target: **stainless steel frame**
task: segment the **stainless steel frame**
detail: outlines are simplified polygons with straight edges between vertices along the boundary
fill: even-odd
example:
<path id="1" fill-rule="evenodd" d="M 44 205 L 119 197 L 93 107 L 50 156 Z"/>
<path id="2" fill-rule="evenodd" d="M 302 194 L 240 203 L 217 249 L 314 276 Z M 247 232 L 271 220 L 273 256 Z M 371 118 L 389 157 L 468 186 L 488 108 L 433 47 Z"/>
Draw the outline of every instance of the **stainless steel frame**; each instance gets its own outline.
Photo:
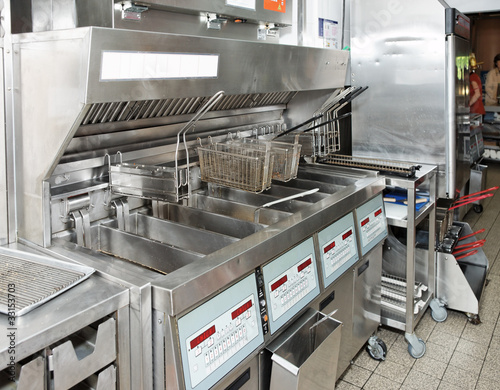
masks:
<path id="1" fill-rule="evenodd" d="M 0 156 L 4 157 L 5 164 L 4 165 L 5 173 L 0 169 L 0 188 L 4 189 L 0 198 L 0 208 L 3 212 L 0 218 L 0 243 L 11 243 L 15 241 L 16 233 L 16 207 L 14 199 L 15 197 L 15 180 L 14 175 L 9 174 L 14 167 L 14 153 L 15 149 L 14 134 L 14 124 L 13 107 L 14 103 L 13 84 L 13 57 L 11 27 L 11 6 L 10 1 L 5 1 L 2 5 L 1 14 L 3 21 L 3 28 L 4 34 L 0 39 L 2 50 L 2 62 L 1 66 L 2 70 L 2 92 L 0 100 L 3 102 L 1 111 L 3 116 L 3 120 L 5 132 L 0 135 L 0 143 L 4 145 L 0 152 Z M 1 180 L 2 175 L 6 181 Z"/>
<path id="2" fill-rule="evenodd" d="M 406 244 L 402 244 L 392 235 L 393 241 L 387 240 L 384 249 L 383 273 L 388 274 L 394 280 L 400 281 L 400 294 L 387 294 L 385 308 L 383 297 L 382 312 L 382 324 L 404 331 L 413 357 L 421 357 L 425 351 L 425 344 L 422 340 L 424 351 L 420 351 L 421 344 L 415 335 L 415 329 L 426 310 L 436 296 L 436 270 L 434 249 L 436 244 L 436 167 L 425 165 L 417 173 L 415 178 L 400 178 L 387 176 L 386 181 L 388 186 L 404 188 L 407 190 L 407 215 L 403 217 L 387 211 L 388 224 L 393 227 L 405 229 L 403 234 Z M 429 200 L 426 205 L 417 211 L 416 206 L 417 191 L 424 191 L 429 193 Z M 427 242 L 418 236 L 418 231 L 427 231 L 428 235 Z M 396 295 L 400 301 L 399 307 L 395 306 L 391 300 Z M 424 291 L 415 288 L 416 285 L 425 285 Z"/>
<path id="3" fill-rule="evenodd" d="M 9 216 L 7 198 L 7 153 L 6 132 L 2 131 L 0 134 L 0 160 L 4 162 L 0 171 L 0 245 L 5 245 L 8 241 L 8 214 Z M 3 92 L 4 90 L 3 76 L 0 81 L 0 88 L 2 92 L 0 100 L 0 124 L 2 125 L 2 129 L 5 129 L 5 112 L 4 107 L 5 97 Z M 3 48 L 2 46 L 1 55 L 2 59 L 0 62 L 0 74 L 4 75 L 3 52 Z"/>

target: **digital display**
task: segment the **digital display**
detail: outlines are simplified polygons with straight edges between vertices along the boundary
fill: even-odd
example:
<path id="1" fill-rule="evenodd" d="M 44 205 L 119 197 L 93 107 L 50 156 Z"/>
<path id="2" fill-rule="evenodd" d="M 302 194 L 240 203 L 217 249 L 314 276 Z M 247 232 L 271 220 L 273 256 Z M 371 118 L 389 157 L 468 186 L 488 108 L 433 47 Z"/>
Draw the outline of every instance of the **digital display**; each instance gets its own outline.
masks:
<path id="1" fill-rule="evenodd" d="M 369 218 L 364 219 L 361 223 L 362 228 L 364 226 L 369 222 Z"/>
<path id="2" fill-rule="evenodd" d="M 312 264 L 312 260 L 310 257 L 309 259 L 300 265 L 298 267 L 298 272 L 300 272 L 310 265 Z"/>
<path id="3" fill-rule="evenodd" d="M 324 253 L 327 253 L 328 252 L 335 247 L 335 242 L 334 240 L 331 244 L 327 245 L 324 249 Z"/>
<path id="4" fill-rule="evenodd" d="M 376 217 L 382 213 L 382 209 L 377 210 L 374 214 L 375 216 Z"/>
<path id="5" fill-rule="evenodd" d="M 250 300 L 235 310 L 231 313 L 232 320 L 233 320 L 245 312 L 252 307 L 253 304 L 251 300 Z"/>
<path id="6" fill-rule="evenodd" d="M 215 325 L 214 325 L 201 334 L 196 337 L 192 340 L 191 339 L 190 345 L 191 349 L 195 349 L 194 348 L 214 334 L 215 334 Z"/>
<path id="7" fill-rule="evenodd" d="M 349 231 L 345 233 L 342 235 L 342 239 L 345 240 L 352 235 L 352 230 L 349 230 Z"/>
<path id="8" fill-rule="evenodd" d="M 288 281 L 287 275 L 285 275 L 277 281 L 271 285 L 271 292 L 275 291 L 277 289 L 281 286 Z"/>

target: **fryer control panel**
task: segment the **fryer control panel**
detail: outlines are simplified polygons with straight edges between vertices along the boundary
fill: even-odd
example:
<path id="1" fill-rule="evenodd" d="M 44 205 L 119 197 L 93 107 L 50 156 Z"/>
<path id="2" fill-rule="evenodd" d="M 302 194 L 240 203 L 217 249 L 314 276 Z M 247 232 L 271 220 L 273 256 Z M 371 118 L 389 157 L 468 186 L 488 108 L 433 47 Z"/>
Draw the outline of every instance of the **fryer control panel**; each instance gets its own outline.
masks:
<path id="1" fill-rule="evenodd" d="M 303 308 L 319 294 L 319 290 L 318 275 L 315 261 L 313 239 L 310 238 L 269 263 L 263 267 L 264 283 L 268 305 L 270 329 L 271 335 Z"/>
<path id="2" fill-rule="evenodd" d="M 385 238 L 387 237 L 387 224 L 383 202 L 382 195 L 378 195 L 363 205 L 356 209 L 356 213 L 357 225 L 360 237 L 361 251 L 363 256 Z"/>
<path id="3" fill-rule="evenodd" d="M 350 213 L 318 233 L 318 240 L 319 244 L 323 276 L 323 281 L 326 288 L 331 284 L 359 259 L 353 213 Z"/>
<path id="4" fill-rule="evenodd" d="M 185 380 L 187 389 L 193 389 L 203 382 L 203 388 L 209 388 L 223 377 L 263 342 L 263 334 L 259 314 L 259 303 L 257 296 L 255 278 L 252 274 L 178 320 L 179 333 Z"/>

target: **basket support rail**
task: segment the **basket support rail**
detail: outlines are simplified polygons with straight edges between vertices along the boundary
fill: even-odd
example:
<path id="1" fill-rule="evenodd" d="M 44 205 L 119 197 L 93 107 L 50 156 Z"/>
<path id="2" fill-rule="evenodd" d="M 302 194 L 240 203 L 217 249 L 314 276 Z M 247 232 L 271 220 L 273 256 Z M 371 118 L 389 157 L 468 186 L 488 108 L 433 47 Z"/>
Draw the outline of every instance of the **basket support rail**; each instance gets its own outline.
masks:
<path id="1" fill-rule="evenodd" d="M 221 99 L 225 92 L 223 91 L 219 91 L 210 98 L 186 124 L 177 134 L 177 141 L 175 153 L 175 172 L 176 194 L 177 201 L 181 200 L 180 199 L 179 194 L 179 188 L 187 185 L 188 191 L 187 197 L 189 198 L 191 194 L 189 159 L 189 153 L 185 135 L 189 130 L 194 128 L 201 117 L 207 112 Z M 186 179 L 184 184 L 180 178 L 178 166 L 178 155 L 180 140 L 181 134 L 182 136 L 187 160 Z"/>

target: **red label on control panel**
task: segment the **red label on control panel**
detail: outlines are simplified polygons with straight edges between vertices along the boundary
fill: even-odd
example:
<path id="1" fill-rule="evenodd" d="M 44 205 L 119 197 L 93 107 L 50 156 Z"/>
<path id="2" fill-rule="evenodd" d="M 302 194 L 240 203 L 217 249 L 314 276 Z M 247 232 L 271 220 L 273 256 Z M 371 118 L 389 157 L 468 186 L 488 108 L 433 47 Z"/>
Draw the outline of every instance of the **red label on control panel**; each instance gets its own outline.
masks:
<path id="1" fill-rule="evenodd" d="M 342 235 L 342 239 L 345 240 L 352 235 L 352 230 L 349 230 L 349 231 L 345 233 Z"/>
<path id="2" fill-rule="evenodd" d="M 232 312 L 231 317 L 232 315 L 232 320 L 233 320 L 245 312 L 252 307 L 252 301 L 250 300 Z"/>
<path id="3" fill-rule="evenodd" d="M 190 342 L 190 346 L 192 350 L 193 349 L 207 339 L 214 334 L 215 334 L 215 325 L 213 325 L 213 326 L 201 334 L 199 335 Z"/>
<path id="4" fill-rule="evenodd" d="M 369 222 L 369 218 L 364 219 L 361 223 L 362 228 L 364 226 Z"/>
<path id="5" fill-rule="evenodd" d="M 277 281 L 271 285 L 271 292 L 275 291 L 277 289 L 282 285 L 287 282 L 287 275 L 285 275 Z"/>
<path id="6" fill-rule="evenodd" d="M 377 210 L 374 214 L 375 216 L 376 217 L 382 213 L 382 209 Z"/>
<path id="7" fill-rule="evenodd" d="M 312 264 L 312 260 L 310 257 L 309 259 L 300 265 L 298 267 L 298 272 L 300 272 L 310 265 Z"/>
<path id="8" fill-rule="evenodd" d="M 335 247 L 335 241 L 325 247 L 324 249 L 324 253 L 326 253 Z"/>
<path id="9" fill-rule="evenodd" d="M 284 13 L 286 12 L 286 0 L 264 0 L 264 9 L 268 10 L 273 11 Z"/>

